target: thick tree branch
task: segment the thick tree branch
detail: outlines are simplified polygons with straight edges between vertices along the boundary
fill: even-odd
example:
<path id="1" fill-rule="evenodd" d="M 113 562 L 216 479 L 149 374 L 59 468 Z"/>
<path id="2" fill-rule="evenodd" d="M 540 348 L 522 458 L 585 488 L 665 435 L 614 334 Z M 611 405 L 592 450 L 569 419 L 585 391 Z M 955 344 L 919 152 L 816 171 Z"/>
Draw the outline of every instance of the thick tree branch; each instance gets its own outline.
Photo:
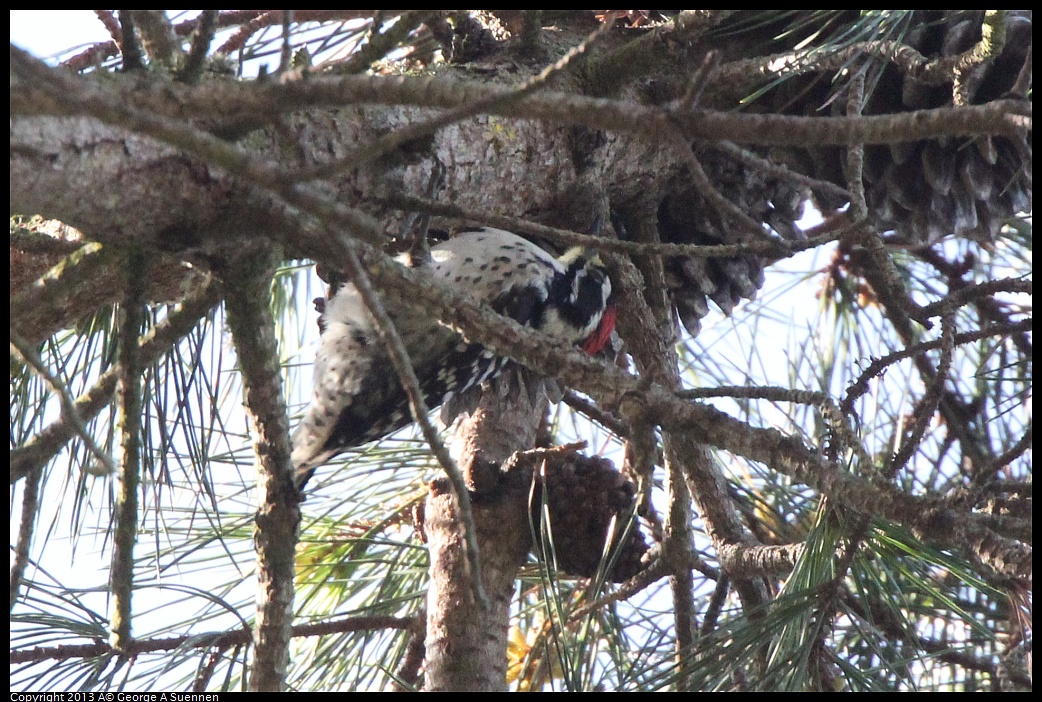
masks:
<path id="1" fill-rule="evenodd" d="M 269 302 L 275 255 L 269 250 L 262 249 L 230 262 L 221 274 L 230 328 L 243 381 L 244 400 L 254 442 L 259 498 L 254 535 L 258 580 L 256 624 L 254 631 L 254 655 L 249 684 L 253 691 L 280 691 L 286 689 L 294 598 L 295 554 L 300 522 L 299 495 L 294 483 L 290 454 L 288 418 L 284 397 L 274 321 Z"/>
<path id="2" fill-rule="evenodd" d="M 131 641 L 133 573 L 135 561 L 133 553 L 138 531 L 138 490 L 141 478 L 142 458 L 143 355 L 139 345 L 139 332 L 144 322 L 144 278 L 145 265 L 143 253 L 137 249 L 129 252 L 124 264 L 125 292 L 121 307 L 121 321 L 119 331 L 119 372 L 117 388 L 118 418 L 120 437 L 120 482 L 116 501 L 115 532 L 111 557 L 111 579 L 112 598 L 110 620 L 110 642 L 115 650 L 123 650 Z"/>
<path id="3" fill-rule="evenodd" d="M 460 104 L 483 104 L 488 113 L 641 135 L 645 137 L 672 140 L 677 126 L 685 138 L 766 145 L 810 145 L 887 144 L 949 136 L 972 136 L 984 134 L 1021 135 L 1031 128 L 1032 103 L 1014 100 L 1000 100 L 981 105 L 916 111 L 892 115 L 857 117 L 801 117 L 728 113 L 700 109 L 678 110 L 668 107 L 643 106 L 626 101 L 583 97 L 568 93 L 545 91 L 515 99 L 515 89 L 429 78 L 365 76 L 346 76 L 285 83 L 221 84 L 171 92 L 169 86 L 104 88 L 108 111 L 134 104 L 175 117 L 201 116 L 236 121 L 239 115 L 274 115 L 309 107 L 326 107 L 362 104 L 452 108 Z M 63 96 L 45 91 L 48 82 L 80 93 L 88 83 L 61 75 L 12 46 L 11 115 L 67 114 L 76 106 Z"/>

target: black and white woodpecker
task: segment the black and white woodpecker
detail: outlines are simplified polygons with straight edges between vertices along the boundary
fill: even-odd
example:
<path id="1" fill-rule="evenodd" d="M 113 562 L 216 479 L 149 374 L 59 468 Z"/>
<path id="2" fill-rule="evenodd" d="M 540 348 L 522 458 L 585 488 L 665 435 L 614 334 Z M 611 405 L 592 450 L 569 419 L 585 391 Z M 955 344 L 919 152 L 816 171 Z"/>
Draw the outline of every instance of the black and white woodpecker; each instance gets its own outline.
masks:
<path id="1" fill-rule="evenodd" d="M 474 300 L 565 343 L 580 345 L 588 353 L 596 353 L 605 345 L 614 327 L 615 310 L 610 301 L 611 283 L 600 261 L 574 248 L 558 258 L 518 235 L 499 229 L 486 228 L 461 234 L 431 248 L 430 267 L 434 276 L 469 293 Z M 315 361 L 313 399 L 293 438 L 292 458 L 298 487 L 302 489 L 317 467 L 343 451 L 380 438 L 411 422 L 407 398 L 360 294 L 352 284 L 342 286 L 326 304 L 320 326 L 324 329 Z M 508 360 L 469 342 L 422 309 L 384 302 L 411 360 L 427 405 L 432 409 L 499 374 Z"/>

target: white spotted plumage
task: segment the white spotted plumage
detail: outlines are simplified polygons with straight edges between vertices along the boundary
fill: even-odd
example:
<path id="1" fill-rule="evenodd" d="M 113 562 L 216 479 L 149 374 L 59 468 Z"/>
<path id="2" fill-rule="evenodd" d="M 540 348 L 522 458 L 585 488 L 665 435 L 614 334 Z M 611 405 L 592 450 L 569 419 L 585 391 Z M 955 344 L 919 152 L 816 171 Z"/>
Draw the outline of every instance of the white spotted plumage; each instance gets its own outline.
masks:
<path id="1" fill-rule="evenodd" d="M 573 251 L 558 259 L 536 245 L 512 233 L 487 227 L 478 231 L 464 233 L 432 248 L 429 266 L 432 274 L 506 315 L 568 343 L 583 343 L 602 323 L 612 287 L 602 266 Z M 405 396 L 365 306 L 353 284 L 344 285 L 328 302 L 322 317 L 324 330 L 316 356 L 313 400 L 295 434 L 292 460 L 301 487 L 318 466 L 346 449 L 377 439 L 409 423 L 409 414 Z M 409 354 L 427 402 L 431 408 L 497 374 L 507 362 L 477 345 L 470 344 L 423 310 L 384 302 Z"/>

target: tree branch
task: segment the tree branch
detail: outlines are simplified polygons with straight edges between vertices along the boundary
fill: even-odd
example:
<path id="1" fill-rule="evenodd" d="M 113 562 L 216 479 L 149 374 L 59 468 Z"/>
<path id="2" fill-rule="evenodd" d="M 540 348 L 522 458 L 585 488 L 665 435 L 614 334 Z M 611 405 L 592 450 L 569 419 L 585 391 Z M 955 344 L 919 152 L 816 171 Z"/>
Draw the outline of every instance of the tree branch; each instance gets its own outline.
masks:
<path id="1" fill-rule="evenodd" d="M 254 534 L 258 579 L 257 608 L 253 642 L 256 650 L 248 684 L 253 691 L 280 691 L 286 689 L 294 598 L 295 554 L 300 522 L 299 494 L 295 486 L 290 454 L 288 416 L 284 397 L 274 323 L 269 302 L 275 254 L 265 248 L 230 261 L 222 272 L 222 287 L 227 306 L 227 316 L 242 378 L 245 404 L 254 444 L 259 500 Z"/>
<path id="2" fill-rule="evenodd" d="M 1015 100 L 998 100 L 982 105 L 916 111 L 891 115 L 859 117 L 800 117 L 716 112 L 703 109 L 682 110 L 547 91 L 517 98 L 513 88 L 428 78 L 367 76 L 346 76 L 276 84 L 267 83 L 206 85 L 181 91 L 167 85 L 105 88 L 106 98 L 87 112 L 99 117 L 108 112 L 118 124 L 121 108 L 136 105 L 165 113 L 171 117 L 204 116 L 226 120 L 228 127 L 246 114 L 271 116 L 308 107 L 326 107 L 363 104 L 453 108 L 460 104 L 481 104 L 483 113 L 542 120 L 561 125 L 578 125 L 671 141 L 678 126 L 684 138 L 766 145 L 810 145 L 887 144 L 949 136 L 1002 135 L 1019 136 L 1031 128 L 1032 103 Z M 76 113 L 85 107 L 77 104 L 88 82 L 62 75 L 11 46 L 11 116 Z M 41 94 L 46 84 L 58 85 L 72 94 Z"/>
<path id="3" fill-rule="evenodd" d="M 115 529 L 111 559 L 110 585 L 112 593 L 110 621 L 110 642 L 115 650 L 123 650 L 131 642 L 133 571 L 135 562 L 133 552 L 138 530 L 138 489 L 140 482 L 142 439 L 142 376 L 144 369 L 139 344 L 139 333 L 144 324 L 144 277 L 145 259 L 138 248 L 129 252 L 124 264 L 125 292 L 121 306 L 119 333 L 119 372 L 117 388 L 118 422 L 121 445 L 119 486 L 116 500 Z"/>

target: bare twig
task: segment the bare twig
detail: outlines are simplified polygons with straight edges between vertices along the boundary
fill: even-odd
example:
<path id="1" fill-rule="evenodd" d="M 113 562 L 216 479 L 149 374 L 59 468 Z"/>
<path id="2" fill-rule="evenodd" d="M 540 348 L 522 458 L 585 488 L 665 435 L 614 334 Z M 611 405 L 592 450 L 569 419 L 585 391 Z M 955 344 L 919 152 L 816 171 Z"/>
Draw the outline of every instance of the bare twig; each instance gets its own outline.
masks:
<path id="1" fill-rule="evenodd" d="M 1000 292 L 1021 293 L 1031 295 L 1033 288 L 1033 281 L 1019 278 L 1001 278 L 963 287 L 936 301 L 921 307 L 919 313 L 925 317 L 931 317 L 942 313 L 946 309 L 954 309 L 971 302 L 990 297 L 996 293 Z"/>
<path id="2" fill-rule="evenodd" d="M 283 75 L 291 69 L 293 54 L 291 33 L 293 22 L 293 10 L 282 10 L 282 43 L 280 51 L 280 58 L 278 72 Z"/>
<path id="3" fill-rule="evenodd" d="M 748 240 L 765 242 L 774 240 L 761 223 L 755 221 L 747 214 L 719 191 L 706 174 L 694 149 L 678 130 L 676 136 L 677 146 L 686 158 L 689 172 L 698 191 L 710 204 L 716 208 L 725 220 L 730 220 L 740 226 L 742 238 Z"/>
<path id="4" fill-rule="evenodd" d="M 566 390 L 562 401 L 576 411 L 581 413 L 621 437 L 629 436 L 630 429 L 621 419 L 570 390 Z"/>
<path id="5" fill-rule="evenodd" d="M 392 27 L 387 28 L 387 22 L 379 14 L 375 17 L 366 42 L 362 47 L 342 63 L 333 65 L 329 71 L 334 74 L 344 74 L 359 73 L 369 69 L 373 63 L 383 58 L 406 40 L 415 29 L 439 13 L 434 11 L 410 10 L 402 13 Z"/>
<path id="6" fill-rule="evenodd" d="M 863 175 L 864 155 L 864 144 L 849 144 L 847 148 L 847 158 L 844 164 L 844 171 L 848 189 L 851 194 L 850 204 L 852 217 L 857 221 L 865 221 L 868 217 L 868 210 L 866 200 Z M 864 105 L 865 91 L 865 78 L 863 73 L 858 73 L 853 78 L 850 85 L 847 103 L 847 114 L 853 116 L 860 116 Z"/>
<path id="7" fill-rule="evenodd" d="M 734 144 L 729 142 L 704 143 L 705 148 L 719 151 L 733 158 L 738 161 L 764 173 L 804 186 L 812 190 L 844 202 L 849 202 L 851 195 L 847 190 L 831 182 L 811 177 L 794 171 L 781 164 L 772 162 Z"/>
<path id="8" fill-rule="evenodd" d="M 612 593 L 581 606 L 571 613 L 570 617 L 571 621 L 579 620 L 604 606 L 615 602 L 624 601 L 645 590 L 653 584 L 670 574 L 670 570 L 666 563 L 660 558 L 655 558 L 647 567 L 621 585 Z"/>
<path id="9" fill-rule="evenodd" d="M 122 43 L 122 30 L 118 20 L 112 10 L 94 10 L 96 16 L 108 32 L 113 41 L 118 45 Z"/>
<path id="10" fill-rule="evenodd" d="M 62 409 L 61 423 L 65 425 L 80 438 L 108 474 L 115 474 L 117 469 L 110 455 L 96 444 L 88 429 L 84 420 L 70 394 L 66 385 L 62 383 L 47 369 L 46 365 L 36 352 L 31 343 L 12 329 L 10 333 L 11 345 L 17 353 L 59 396 Z M 33 470 L 37 470 L 43 466 L 36 466 Z"/>
<path id="11" fill-rule="evenodd" d="M 904 359 L 916 356 L 940 347 L 942 343 L 941 338 L 913 345 L 874 360 L 863 370 L 856 381 L 849 386 L 840 406 L 841 411 L 846 414 L 851 412 L 855 401 L 868 391 L 871 379 L 882 374 L 886 368 Z M 1032 330 L 1032 320 L 1023 320 L 1013 324 L 997 324 L 976 331 L 959 333 L 954 336 L 953 342 L 958 345 L 968 343 L 993 336 L 1003 336 Z"/>
<path id="12" fill-rule="evenodd" d="M 904 436 L 896 453 L 883 467 L 883 474 L 886 479 L 892 480 L 898 471 L 906 465 L 919 445 L 930 422 L 933 418 L 941 399 L 944 395 L 950 369 L 955 342 L 954 310 L 950 309 L 942 316 L 941 331 L 939 342 L 941 352 L 933 382 L 928 385 L 925 393 L 914 412 L 914 423 L 910 431 Z"/>
<path id="13" fill-rule="evenodd" d="M 1033 52 L 1028 50 L 1016 80 L 1010 91 L 1010 95 L 1017 96 L 1023 99 L 1026 99 L 1031 88 L 1033 68 L 1032 69 L 1033 57 Z"/>
<path id="14" fill-rule="evenodd" d="M 727 595 L 730 590 L 730 578 L 725 575 L 718 579 L 712 595 L 706 608 L 702 626 L 700 627 L 699 634 L 700 638 L 707 636 L 715 630 L 721 612 L 726 601 Z"/>
<path id="15" fill-rule="evenodd" d="M 426 212 L 433 215 L 461 219 L 501 228 L 551 241 L 563 246 L 579 246 L 591 250 L 640 256 L 688 256 L 721 257 L 757 254 L 785 258 L 801 251 L 835 241 L 842 232 L 831 230 L 802 241 L 790 242 L 772 238 L 727 245 L 702 245 L 631 241 L 589 235 L 536 223 L 526 219 L 469 211 L 457 206 L 397 193 L 387 193 L 383 199 L 388 204 L 402 209 Z"/>
<path id="16" fill-rule="evenodd" d="M 220 27 L 239 26 L 238 30 L 216 50 L 216 54 L 231 54 L 245 47 L 251 37 L 263 28 L 283 24 L 283 13 L 279 10 L 242 10 L 221 12 Z M 375 14 L 378 10 L 295 10 L 294 15 L 297 23 L 312 22 L 328 22 L 367 18 Z M 190 20 L 177 26 L 180 31 L 191 31 L 195 21 Z"/>
<path id="17" fill-rule="evenodd" d="M 226 647 L 248 645 L 252 639 L 252 633 L 248 628 L 230 631 L 201 633 L 167 638 L 141 639 L 132 641 L 128 652 L 131 656 L 162 651 L 174 651 L 185 648 L 205 649 L 211 647 Z M 340 633 L 386 629 L 409 630 L 417 625 L 416 618 L 386 616 L 360 616 L 345 618 L 333 621 L 293 626 L 292 633 L 294 637 L 314 637 Z M 58 661 L 80 658 L 94 658 L 113 653 L 113 649 L 105 642 L 81 645 L 61 645 L 53 647 L 36 647 L 26 650 L 11 650 L 10 659 L 11 664 L 53 660 Z"/>
<path id="18" fill-rule="evenodd" d="M 1025 453 L 1032 445 L 1032 422 L 1029 418 L 1023 434 L 1015 444 L 993 460 L 990 466 L 981 467 L 974 477 L 974 481 L 983 485 L 996 476 L 998 472 L 1007 466 L 1014 460 Z"/>

